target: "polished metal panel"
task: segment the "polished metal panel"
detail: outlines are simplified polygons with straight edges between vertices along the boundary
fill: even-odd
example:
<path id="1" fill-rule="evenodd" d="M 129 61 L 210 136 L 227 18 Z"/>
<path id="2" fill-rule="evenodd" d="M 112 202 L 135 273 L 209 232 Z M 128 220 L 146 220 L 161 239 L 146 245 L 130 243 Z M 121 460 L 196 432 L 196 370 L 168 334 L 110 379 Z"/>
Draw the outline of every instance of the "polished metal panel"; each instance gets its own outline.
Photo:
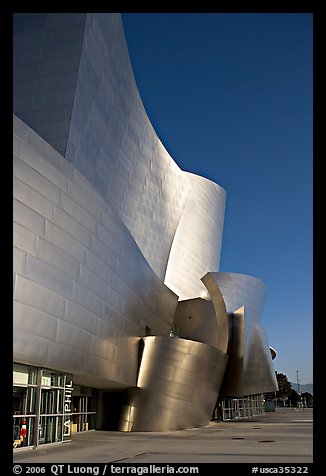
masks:
<path id="1" fill-rule="evenodd" d="M 243 392 L 254 393 L 274 388 L 270 350 L 260 321 L 263 299 L 263 285 L 259 280 L 235 273 L 218 273 L 221 249 L 226 195 L 224 188 L 207 179 L 181 170 L 168 153 L 157 136 L 143 107 L 131 68 L 120 15 L 115 13 L 44 13 L 16 15 L 14 21 L 14 113 L 13 121 L 14 209 L 14 359 L 18 362 L 47 367 L 71 373 L 76 383 L 105 390 L 126 389 L 130 399 L 120 423 L 123 430 L 168 430 L 198 426 L 208 423 L 218 395 L 229 353 L 231 362 L 224 381 L 234 382 L 234 389 L 243 386 Z M 244 305 L 244 335 L 242 340 L 239 311 Z M 144 349 L 140 355 L 139 346 L 143 337 Z M 238 362 L 243 355 L 243 368 Z"/>
<path id="2" fill-rule="evenodd" d="M 230 396 L 239 397 L 244 395 L 243 375 L 244 373 L 244 347 L 245 309 L 244 306 L 237 310 L 232 314 L 229 315 L 229 319 L 231 323 L 230 345 L 227 352 L 229 357 L 221 389 L 221 396 Z"/>
<path id="3" fill-rule="evenodd" d="M 178 225 L 171 248 L 165 279 L 165 284 L 171 288 L 178 295 L 180 300 L 189 299 L 198 297 L 207 298 L 207 290 L 201 279 L 209 270 L 219 270 L 220 255 L 222 239 L 226 193 L 220 186 L 202 177 L 187 173 L 185 177 L 189 191 L 183 212 Z"/>
<path id="4" fill-rule="evenodd" d="M 186 198 L 190 191 L 181 171 L 160 142 L 147 116 L 141 101 L 132 72 L 120 17 L 118 14 L 99 14 L 89 13 L 86 20 L 84 38 L 65 158 L 76 167 L 108 202 L 132 235 L 148 263 L 161 280 L 164 279 L 172 242 L 184 207 Z"/>
<path id="5" fill-rule="evenodd" d="M 217 399 L 227 360 L 227 355 L 215 348 L 206 344 L 185 339 L 150 336 L 143 338 L 144 345 L 137 383 L 137 387 L 131 395 L 130 404 L 125 407 L 121 417 L 120 430 L 125 431 L 170 431 L 193 427 L 203 426 L 209 423 Z"/>
<path id="6" fill-rule="evenodd" d="M 229 335 L 229 322 L 224 301 L 221 293 L 216 283 L 209 273 L 205 273 L 207 274 L 201 279 L 209 293 L 211 300 L 198 298 L 179 301 L 174 318 L 173 332 L 178 336 L 185 338 L 194 340 L 209 344 L 219 349 L 223 352 L 227 352 L 230 338 Z"/>
<path id="7" fill-rule="evenodd" d="M 182 300 L 202 296 L 207 292 L 200 279 L 209 269 L 219 269 L 226 193 L 220 186 L 204 178 L 182 171 L 167 152 L 157 136 L 143 107 L 132 72 L 121 20 L 119 14 L 103 14 L 51 13 L 14 19 L 15 63 L 22 63 L 15 67 L 14 84 L 14 112 L 24 121 L 71 162 L 107 201 L 126 226 L 153 270 Z M 54 90 L 44 92 L 44 81 L 50 82 L 47 87 Z M 24 39 L 31 45 L 31 49 L 24 47 Z M 69 197 L 62 195 L 62 201 L 69 201 Z M 70 211 L 75 216 L 77 205 Z M 208 246 L 201 246 L 204 238 Z M 22 110 L 21 100 L 26 103 Z M 57 33 L 62 30 L 62 39 Z M 68 54 L 70 64 L 65 61 Z"/>
<path id="8" fill-rule="evenodd" d="M 243 274 L 227 272 L 213 272 L 209 274 L 216 282 L 222 294 L 226 307 L 227 313 L 232 313 L 238 309 L 243 305 L 245 305 L 246 313 L 257 322 L 260 322 L 263 308 L 265 293 L 265 287 L 261 280 L 257 278 Z"/>
<path id="9" fill-rule="evenodd" d="M 179 300 L 173 322 L 173 332 L 176 336 L 205 343 L 217 348 L 219 340 L 217 321 L 213 302 L 199 298 L 186 300 L 180 301 Z"/>
<path id="10" fill-rule="evenodd" d="M 266 334 L 260 323 L 264 300 L 265 288 L 263 284 L 259 279 L 249 276 L 236 273 L 215 272 L 210 274 L 217 284 L 223 296 L 228 313 L 233 313 L 244 305 L 244 345 L 243 368 L 243 395 L 276 391 L 278 388 Z"/>
<path id="11" fill-rule="evenodd" d="M 214 306 L 216 317 L 217 329 L 218 341 L 216 346 L 223 352 L 227 351 L 230 338 L 229 335 L 229 324 L 224 300 L 220 290 L 215 281 L 211 273 L 206 273 L 201 279 L 204 284 L 208 290 Z"/>
<path id="12" fill-rule="evenodd" d="M 86 13 L 29 13 L 23 17 L 14 15 L 13 22 L 13 41 L 14 51 L 13 62 L 14 66 L 13 81 L 13 111 L 19 117 L 58 151 L 63 155 L 65 152 L 75 91 L 86 18 Z"/>
<path id="13" fill-rule="evenodd" d="M 19 361 L 63 370 L 74 374 L 75 381 L 82 384 L 105 388 L 125 388 L 136 384 L 138 365 L 137 343 L 140 337 L 146 334 L 146 325 L 157 335 L 169 335 L 178 297 L 163 284 L 151 269 L 128 231 L 111 209 L 109 205 L 80 174 L 26 125 L 14 116 L 15 151 L 14 169 L 14 358 Z M 38 348 L 44 352 L 34 352 L 33 348 Z M 45 196 L 48 188 L 50 198 Z"/>
<path id="14" fill-rule="evenodd" d="M 275 373 L 269 348 L 267 336 L 264 329 L 260 325 L 254 324 L 252 331 L 251 346 L 247 352 L 248 354 L 246 365 L 244 371 L 244 392 L 247 394 L 271 392 L 278 390 L 278 386 Z"/>

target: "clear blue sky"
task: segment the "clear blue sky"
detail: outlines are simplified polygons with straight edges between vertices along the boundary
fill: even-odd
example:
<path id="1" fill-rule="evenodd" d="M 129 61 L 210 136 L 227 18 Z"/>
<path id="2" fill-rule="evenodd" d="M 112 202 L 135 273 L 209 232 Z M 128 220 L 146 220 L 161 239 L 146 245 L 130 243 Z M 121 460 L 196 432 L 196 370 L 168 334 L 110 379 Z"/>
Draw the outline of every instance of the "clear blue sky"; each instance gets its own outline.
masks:
<path id="1" fill-rule="evenodd" d="M 269 344 L 278 350 L 274 365 L 276 371 L 285 373 L 291 382 L 296 382 L 298 372 L 300 384 L 313 383 L 312 297 L 312 13 L 131 13 L 122 15 L 131 60 L 137 84 L 147 113 L 160 139 L 177 164 L 183 169 L 203 176 L 217 183 L 227 190 L 227 199 L 220 270 L 247 274 L 260 278 L 266 286 L 266 298 L 261 322 L 268 335 Z"/>

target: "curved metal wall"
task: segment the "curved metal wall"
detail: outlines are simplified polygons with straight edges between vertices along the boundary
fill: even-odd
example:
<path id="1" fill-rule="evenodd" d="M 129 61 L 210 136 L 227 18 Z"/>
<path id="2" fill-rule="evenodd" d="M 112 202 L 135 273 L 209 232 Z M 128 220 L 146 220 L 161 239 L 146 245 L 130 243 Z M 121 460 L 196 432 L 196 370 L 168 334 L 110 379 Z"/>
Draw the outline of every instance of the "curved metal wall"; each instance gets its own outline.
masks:
<path id="1" fill-rule="evenodd" d="M 121 220 L 126 225 L 148 262 L 159 277 L 163 280 L 171 245 L 184 205 L 186 191 L 181 177 L 182 173 L 160 142 L 146 114 L 137 89 L 130 63 L 120 15 L 105 13 L 100 14 L 88 13 L 87 15 L 74 102 L 65 158 L 79 170 L 108 201 Z"/>
<path id="2" fill-rule="evenodd" d="M 115 14 L 91 14 L 87 16 L 74 104 L 67 144 L 66 156 L 107 199 L 130 232 L 154 271 L 181 298 L 197 297 L 204 288 L 199 279 L 207 269 L 218 270 L 220 257 L 225 201 L 225 192 L 217 185 L 207 180 L 181 171 L 158 139 L 143 106 L 133 75 L 120 16 Z M 202 237 L 215 246 L 202 247 Z M 181 239 L 183 243 L 182 251 L 176 245 Z M 189 221 L 189 217 L 196 207 L 198 211 Z M 211 207 L 211 214 L 207 210 L 208 202 Z M 193 256 L 197 257 L 193 267 Z"/>
<path id="3" fill-rule="evenodd" d="M 265 332 L 260 323 L 261 315 L 264 301 L 265 287 L 259 279 L 244 274 L 220 272 L 208 273 L 216 282 L 223 296 L 228 313 L 234 313 L 244 306 L 244 340 L 243 363 L 243 395 L 245 395 L 275 391 L 278 389 L 270 351 Z M 240 389 L 235 380 L 235 388 Z M 238 396 L 238 391 L 234 390 L 235 396 Z"/>
<path id="4" fill-rule="evenodd" d="M 62 155 L 65 153 L 76 86 L 87 13 L 14 13 L 13 20 L 13 112 L 36 132 Z"/>
<path id="5" fill-rule="evenodd" d="M 208 270 L 219 270 L 225 207 L 226 193 L 223 188 L 205 178 L 184 172 L 183 179 L 187 184 L 187 188 L 190 192 L 186 199 L 185 206 L 177 228 L 171 248 L 164 283 L 177 294 L 181 300 L 208 296 L 207 290 L 201 279 Z"/>
<path id="6" fill-rule="evenodd" d="M 15 117 L 14 124 L 17 144 L 16 148 L 15 171 L 18 175 L 15 184 L 15 241 L 20 243 L 15 250 L 15 272 L 15 322 L 26 334 L 19 340 L 20 328 L 15 335 L 19 360 L 56 366 L 87 377 L 91 381 L 116 382 L 120 385 L 131 383 L 135 376 L 137 358 L 129 341 L 145 334 L 146 325 L 157 335 L 169 335 L 175 306 L 175 296 L 163 283 L 187 297 L 197 296 L 205 289 L 200 280 L 202 273 L 208 268 L 218 269 L 226 195 L 219 186 L 205 179 L 183 172 L 172 159 L 159 140 L 142 105 L 131 68 L 120 14 L 97 14 L 50 14 L 18 14 L 14 22 L 15 54 L 14 111 L 46 140 L 44 141 Z M 48 289 L 56 296 L 39 304 L 43 319 L 52 323 L 48 342 L 43 334 L 33 361 L 33 346 L 27 342 L 27 326 L 23 324 L 24 305 L 34 299 L 30 296 L 48 294 Z M 69 339 L 76 350 L 70 364 L 66 350 L 53 345 L 69 334 L 66 321 L 73 325 L 70 332 L 80 336 Z M 97 318 L 105 316 L 113 336 L 98 329 Z M 188 227 L 189 211 L 194 206 L 192 193 L 195 188 L 198 212 Z M 99 339 L 108 336 L 109 342 L 97 340 L 98 345 L 89 343 L 87 332 L 99 333 Z M 185 250 L 173 265 L 171 255 L 182 240 Z M 121 363 L 121 371 L 109 370 L 111 360 Z M 103 361 L 92 363 L 94 349 L 102 357 L 107 352 Z M 26 234 L 34 244 L 31 251 L 20 236 Z M 56 304 L 60 311 L 53 310 L 52 301 L 57 302 L 57 293 L 64 298 Z M 43 173 L 51 195 L 44 188 L 44 180 L 36 181 Z M 202 247 L 200 239 L 205 236 L 211 246 Z M 31 324 L 37 321 L 36 314 L 29 310 Z M 48 144 L 64 154 L 65 162 Z M 38 126 L 40 119 L 50 127 L 43 129 Z M 159 300 L 162 293 L 166 296 L 166 305 Z M 123 248 L 128 259 L 119 259 Z M 206 209 L 208 205 L 215 213 L 210 216 Z M 88 361 L 84 356 L 89 353 L 93 355 Z M 62 174 L 53 170 L 58 167 L 63 170 Z M 169 260 L 169 276 L 165 276 Z M 197 261 L 192 268 L 193 255 Z M 42 284 L 46 291 L 39 289 Z"/>
<path id="7" fill-rule="evenodd" d="M 14 226 L 13 230 L 14 246 L 14 326 L 13 356 L 16 361 L 58 369 L 74 374 L 74 382 L 101 388 L 123 388 L 135 385 L 138 371 L 138 340 L 146 334 L 146 325 L 156 334 L 169 336 L 178 297 L 167 288 L 151 269 L 127 229 L 115 214 L 105 199 L 66 161 L 50 146 L 19 119 L 14 116 Z"/>
<path id="8" fill-rule="evenodd" d="M 211 181 L 182 171 L 168 153 L 155 133 L 141 101 L 131 67 L 120 15 L 113 13 L 91 13 L 85 14 L 67 13 L 25 14 L 14 21 L 15 43 L 15 58 L 23 58 L 15 68 L 14 97 L 14 112 L 58 150 L 95 188 L 107 201 L 131 234 L 155 273 L 182 299 L 200 296 L 206 290 L 199 278 L 208 270 L 219 270 L 225 203 L 225 191 Z M 41 118 L 49 127 L 45 130 L 36 125 Z M 33 48 L 25 48 L 28 41 Z M 208 245 L 202 246 L 203 237 Z"/>
<path id="9" fill-rule="evenodd" d="M 245 310 L 243 305 L 242 307 L 235 311 L 229 315 L 230 324 L 230 336 L 231 336 L 228 349 L 228 354 L 229 358 L 222 385 L 220 392 L 221 396 L 225 396 L 240 397 L 245 395 L 244 390 L 244 329 L 245 325 L 244 318 Z"/>
<path id="10" fill-rule="evenodd" d="M 226 193 L 223 188 L 209 180 L 181 170 L 168 153 L 155 133 L 141 101 L 131 67 L 120 15 L 113 13 L 44 13 L 40 14 L 17 14 L 14 21 L 14 111 L 19 117 L 14 116 L 14 359 L 19 362 L 53 368 L 72 373 L 76 383 L 104 389 L 129 388 L 134 407 L 129 406 L 125 425 L 134 429 L 175 429 L 206 424 L 213 409 L 225 368 L 230 342 L 226 311 L 232 313 L 245 305 L 244 383 L 249 394 L 270 384 L 272 368 L 265 354 L 270 353 L 265 335 L 259 323 L 263 299 L 263 286 L 259 280 L 235 273 L 218 273 L 221 249 Z M 168 339 L 170 329 L 182 322 L 189 309 L 195 312 L 197 325 L 184 325 L 184 339 Z M 144 338 L 145 346 L 139 370 L 139 340 L 148 333 L 158 336 Z M 159 405 L 162 411 L 159 420 L 154 419 L 154 407 Z M 141 395 L 150 395 L 149 400 L 140 404 Z M 203 383 L 198 387 L 199 368 Z M 258 376 L 262 377 L 260 388 L 257 382 Z"/>
<path id="11" fill-rule="evenodd" d="M 243 305 L 245 305 L 247 317 L 255 321 L 260 323 L 264 303 L 265 293 L 265 286 L 260 279 L 247 275 L 238 273 L 226 272 L 211 272 L 209 274 L 217 284 L 223 296 L 227 312 L 232 313 L 238 309 Z"/>
<path id="12" fill-rule="evenodd" d="M 184 339 L 151 336 L 143 338 L 144 346 L 137 384 L 137 389 L 131 401 L 131 405 L 125 408 L 121 421 L 121 430 L 144 431 L 170 431 L 207 425 L 210 421 L 218 395 L 228 357 L 218 349 L 202 343 Z"/>
<path id="13" fill-rule="evenodd" d="M 201 299 L 203 298 L 195 298 L 193 299 L 179 301 L 175 314 L 173 322 L 173 330 L 176 336 L 186 339 L 194 340 L 200 342 L 208 344 L 219 349 L 219 339 L 218 324 L 214 307 L 212 301 Z"/>

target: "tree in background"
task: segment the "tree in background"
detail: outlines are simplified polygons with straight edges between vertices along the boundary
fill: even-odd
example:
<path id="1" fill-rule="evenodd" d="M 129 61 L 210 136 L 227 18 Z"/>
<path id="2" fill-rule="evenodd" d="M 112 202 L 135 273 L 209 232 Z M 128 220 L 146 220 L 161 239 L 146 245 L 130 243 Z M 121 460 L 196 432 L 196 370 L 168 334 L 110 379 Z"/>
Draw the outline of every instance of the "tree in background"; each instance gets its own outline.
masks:
<path id="1" fill-rule="evenodd" d="M 288 400 L 289 396 L 290 398 L 292 387 L 291 389 L 291 384 L 288 380 L 286 375 L 282 373 L 277 373 L 276 371 L 276 376 L 278 384 L 279 389 L 276 393 L 276 398 L 278 399 L 282 399 L 283 401 Z"/>
<path id="2" fill-rule="evenodd" d="M 292 390 L 290 382 L 288 380 L 286 375 L 282 373 L 275 372 L 279 390 L 276 392 L 270 392 L 265 394 L 265 398 L 268 400 L 280 400 L 284 403 L 290 399 L 291 399 Z"/>
<path id="3" fill-rule="evenodd" d="M 285 407 L 287 401 L 287 405 L 291 406 L 296 407 L 298 406 L 298 402 L 302 402 L 303 406 L 313 406 L 313 396 L 311 393 L 307 392 L 300 394 L 294 389 L 292 388 L 291 384 L 288 380 L 286 375 L 282 373 L 275 372 L 279 390 L 276 392 L 270 392 L 265 394 L 265 399 L 271 401 L 275 400 L 280 403 L 281 401 Z"/>
<path id="4" fill-rule="evenodd" d="M 296 407 L 298 406 L 298 402 L 300 398 L 300 397 L 296 390 L 292 389 L 291 388 L 291 392 L 289 398 L 290 404 L 291 406 Z"/>

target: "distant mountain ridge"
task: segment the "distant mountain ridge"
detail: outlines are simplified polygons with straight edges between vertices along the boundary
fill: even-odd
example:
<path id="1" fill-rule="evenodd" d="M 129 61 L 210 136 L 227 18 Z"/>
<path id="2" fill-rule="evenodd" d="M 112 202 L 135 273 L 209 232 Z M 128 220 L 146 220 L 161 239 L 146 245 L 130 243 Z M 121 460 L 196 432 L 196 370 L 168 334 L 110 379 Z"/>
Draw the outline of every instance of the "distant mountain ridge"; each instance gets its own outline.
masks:
<path id="1" fill-rule="evenodd" d="M 300 384 L 300 390 L 302 393 L 307 392 L 313 395 L 313 384 L 311 383 L 307 384 Z M 296 383 L 290 382 L 291 388 L 297 392 L 298 392 L 298 384 Z"/>

